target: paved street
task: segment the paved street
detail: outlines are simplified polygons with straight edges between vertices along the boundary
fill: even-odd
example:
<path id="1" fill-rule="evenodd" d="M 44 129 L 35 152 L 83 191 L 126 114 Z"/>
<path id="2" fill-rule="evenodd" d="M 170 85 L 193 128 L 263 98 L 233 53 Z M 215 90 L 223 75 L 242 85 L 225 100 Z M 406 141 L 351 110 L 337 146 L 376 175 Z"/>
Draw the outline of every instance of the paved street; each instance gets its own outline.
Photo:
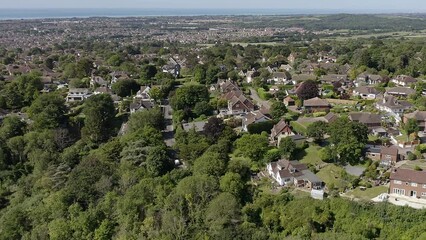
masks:
<path id="1" fill-rule="evenodd" d="M 266 106 L 264 107 L 270 108 L 270 104 L 269 101 L 263 100 L 260 98 L 257 92 L 257 91 L 252 88 L 250 88 L 250 95 L 253 100 L 257 102 L 258 105 Z"/>
<path id="2" fill-rule="evenodd" d="M 166 123 L 166 127 L 165 130 L 162 131 L 164 141 L 168 147 L 170 147 L 174 146 L 175 142 L 174 136 L 174 132 L 172 116 L 172 111 L 173 111 L 170 105 L 168 100 L 165 100 L 165 101 L 161 107 L 162 107 L 164 114 L 164 118 Z"/>

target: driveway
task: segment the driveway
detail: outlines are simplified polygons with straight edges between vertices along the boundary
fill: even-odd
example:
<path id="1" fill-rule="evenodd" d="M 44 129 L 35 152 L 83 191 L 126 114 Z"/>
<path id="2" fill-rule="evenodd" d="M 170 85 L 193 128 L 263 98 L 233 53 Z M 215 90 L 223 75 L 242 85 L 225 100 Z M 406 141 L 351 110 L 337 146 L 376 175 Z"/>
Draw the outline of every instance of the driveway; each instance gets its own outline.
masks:
<path id="1" fill-rule="evenodd" d="M 162 133 L 164 141 L 168 147 L 170 147 L 174 146 L 175 142 L 174 133 L 173 123 L 172 116 L 173 118 L 172 113 L 173 111 L 170 105 L 168 100 L 165 100 L 161 106 L 163 110 L 165 122 L 166 122 L 166 126 Z"/>
<path id="2" fill-rule="evenodd" d="M 264 106 L 268 108 L 269 110 L 270 106 L 270 105 L 269 101 L 265 100 L 262 100 L 259 96 L 257 92 L 257 91 L 252 88 L 248 89 L 250 90 L 250 95 L 252 99 L 258 103 L 258 105 Z"/>

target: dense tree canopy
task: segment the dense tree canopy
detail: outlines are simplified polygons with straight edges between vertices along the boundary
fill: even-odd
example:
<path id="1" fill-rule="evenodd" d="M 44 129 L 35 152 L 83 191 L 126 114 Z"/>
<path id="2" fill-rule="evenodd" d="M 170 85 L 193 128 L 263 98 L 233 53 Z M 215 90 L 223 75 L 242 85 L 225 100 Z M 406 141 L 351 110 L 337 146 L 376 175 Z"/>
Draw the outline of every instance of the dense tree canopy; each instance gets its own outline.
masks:
<path id="1" fill-rule="evenodd" d="M 104 94 L 98 94 L 100 95 L 95 95 L 86 100 L 84 107 L 83 112 L 85 116 L 84 125 L 82 132 L 84 138 L 95 143 L 99 143 L 104 141 L 108 139 L 113 133 L 113 125 L 115 114 L 115 110 L 113 102 L 110 95 Z"/>
<path id="2" fill-rule="evenodd" d="M 304 100 L 312 98 L 317 97 L 319 93 L 319 90 L 317 85 L 314 81 L 310 80 L 306 81 L 304 81 L 297 89 L 296 93 L 299 99 Z"/>

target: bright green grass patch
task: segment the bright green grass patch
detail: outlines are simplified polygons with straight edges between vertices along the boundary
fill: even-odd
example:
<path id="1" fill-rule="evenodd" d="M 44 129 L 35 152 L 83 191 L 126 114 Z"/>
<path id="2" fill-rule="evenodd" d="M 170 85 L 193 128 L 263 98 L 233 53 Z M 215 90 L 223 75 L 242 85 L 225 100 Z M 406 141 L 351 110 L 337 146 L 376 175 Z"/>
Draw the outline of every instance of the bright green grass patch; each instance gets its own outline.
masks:
<path id="1" fill-rule="evenodd" d="M 321 148 L 320 146 L 314 145 L 310 145 L 310 146 L 299 153 L 296 154 L 297 160 L 298 158 L 300 162 L 306 164 L 310 164 L 316 166 L 321 165 L 319 164 L 325 163 L 320 159 L 319 155 L 319 151 Z"/>
<path id="2" fill-rule="evenodd" d="M 330 164 L 318 171 L 317 175 L 321 180 L 325 182 L 328 187 L 331 188 L 344 189 L 345 187 L 349 187 L 352 181 L 355 177 L 349 175 L 343 167 L 332 164 Z"/>
<path id="3" fill-rule="evenodd" d="M 373 198 L 374 198 L 383 193 L 387 193 L 388 191 L 388 187 L 384 186 L 378 186 L 376 187 L 368 188 L 364 190 L 361 190 L 359 187 L 345 194 L 348 196 L 365 200 L 370 200 Z"/>

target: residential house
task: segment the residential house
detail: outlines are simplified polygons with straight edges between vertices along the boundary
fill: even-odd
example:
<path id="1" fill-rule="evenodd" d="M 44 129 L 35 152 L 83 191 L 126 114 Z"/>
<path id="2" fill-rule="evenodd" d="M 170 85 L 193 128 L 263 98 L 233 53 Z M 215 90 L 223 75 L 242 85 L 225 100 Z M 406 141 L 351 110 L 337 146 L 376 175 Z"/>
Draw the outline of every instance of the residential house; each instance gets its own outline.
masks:
<path id="1" fill-rule="evenodd" d="M 394 166 L 399 160 L 399 154 L 398 147 L 394 146 L 383 146 L 381 147 L 380 156 L 380 161 L 381 161 L 380 165 L 383 166 L 387 167 Z"/>
<path id="2" fill-rule="evenodd" d="M 67 95 L 66 100 L 66 102 L 73 102 L 82 101 L 92 96 L 92 93 L 89 89 L 85 88 L 70 88 Z"/>
<path id="3" fill-rule="evenodd" d="M 287 71 L 288 72 L 292 70 L 293 68 L 291 65 L 287 64 L 284 65 L 283 63 L 279 68 L 281 70 Z"/>
<path id="4" fill-rule="evenodd" d="M 321 57 L 320 55 L 317 61 L 319 63 L 335 63 L 337 60 L 338 59 L 334 56 L 325 55 L 321 55 Z"/>
<path id="5" fill-rule="evenodd" d="M 101 76 L 95 76 L 93 74 L 90 80 L 90 87 L 94 88 L 97 87 L 108 87 L 108 81 L 104 80 Z"/>
<path id="6" fill-rule="evenodd" d="M 407 87 L 411 85 L 411 84 L 415 84 L 417 81 L 416 79 L 410 76 L 404 75 L 399 75 L 390 81 L 398 85 L 403 87 Z"/>
<path id="7" fill-rule="evenodd" d="M 111 80 L 111 85 L 117 82 L 122 80 L 126 80 L 130 79 L 130 77 L 128 73 L 121 71 L 115 71 L 111 73 L 110 72 Z"/>
<path id="8" fill-rule="evenodd" d="M 243 95 L 242 94 L 237 97 L 238 96 L 233 96 L 228 102 L 228 115 L 232 115 L 245 114 L 247 113 L 255 110 L 255 105 L 248 99 Z"/>
<path id="9" fill-rule="evenodd" d="M 306 112 L 311 112 L 309 113 L 316 112 L 329 112 L 331 107 L 329 103 L 326 100 L 315 97 L 315 98 L 304 100 L 303 105 L 305 109 Z"/>
<path id="10" fill-rule="evenodd" d="M 268 79 L 268 82 L 274 84 L 287 84 L 289 83 L 296 84 L 291 81 L 290 82 L 291 76 L 288 72 L 274 72 L 271 79 Z"/>
<path id="11" fill-rule="evenodd" d="M 291 64 L 295 64 L 294 63 L 297 57 L 297 54 L 295 53 L 290 53 L 290 54 L 287 59 Z"/>
<path id="12" fill-rule="evenodd" d="M 341 82 L 342 83 L 347 81 L 347 75 L 332 74 L 328 74 L 320 77 L 320 80 L 322 84 L 332 84 L 337 82 Z"/>
<path id="13" fill-rule="evenodd" d="M 292 77 L 292 81 L 298 83 L 296 82 L 301 82 L 309 80 L 316 80 L 317 77 L 315 75 L 311 74 L 293 74 Z"/>
<path id="14" fill-rule="evenodd" d="M 385 95 L 388 95 L 398 97 L 408 97 L 408 96 L 416 93 L 417 92 L 413 89 L 406 87 L 395 87 L 387 89 Z"/>
<path id="15" fill-rule="evenodd" d="M 195 131 L 201 133 L 199 132 L 204 132 L 204 128 L 207 122 L 208 121 L 199 121 L 197 122 L 183 123 L 182 126 L 183 130 L 187 132 L 188 132 L 193 129 L 195 129 Z"/>
<path id="16" fill-rule="evenodd" d="M 95 89 L 93 93 L 94 95 L 103 94 L 110 94 L 112 93 L 111 89 L 110 89 L 107 87 L 99 87 Z"/>
<path id="17" fill-rule="evenodd" d="M 414 119 L 417 121 L 419 128 L 420 131 L 426 131 L 426 111 L 419 111 L 417 110 L 411 113 L 405 114 L 404 114 L 403 118 L 403 122 L 406 123 L 407 123 L 409 119 Z"/>
<path id="18" fill-rule="evenodd" d="M 390 177 L 390 186 L 389 193 L 397 196 L 401 196 L 415 198 L 426 199 L 426 171 L 424 170 L 419 171 L 412 169 L 402 167 L 395 169 L 391 172 Z"/>
<path id="19" fill-rule="evenodd" d="M 282 139 L 289 136 L 295 135 L 291 128 L 290 127 L 285 121 L 284 119 L 281 119 L 278 123 L 274 125 L 271 131 L 270 138 L 270 142 L 274 145 L 279 146 L 279 144 L 281 140 Z"/>
<path id="20" fill-rule="evenodd" d="M 253 111 L 255 112 L 251 112 L 244 116 L 242 120 L 242 130 L 247 132 L 248 130 L 248 126 L 252 124 L 264 122 L 270 121 L 271 119 L 259 111 Z"/>
<path id="21" fill-rule="evenodd" d="M 267 170 L 270 176 L 281 186 L 289 186 L 293 185 L 299 188 L 303 188 L 314 189 L 318 190 L 324 188 L 324 182 L 311 172 L 306 165 L 301 163 L 297 161 L 291 161 L 282 159 L 278 161 L 269 163 L 267 166 Z"/>
<path id="22" fill-rule="evenodd" d="M 155 105 L 153 101 L 148 99 L 145 99 L 141 100 L 135 100 L 135 102 L 131 103 L 130 106 L 130 113 L 132 114 L 138 111 L 141 111 L 147 109 L 152 109 Z"/>
<path id="23" fill-rule="evenodd" d="M 379 76 L 381 75 L 371 74 L 365 72 L 357 76 L 356 80 L 354 82 L 355 86 L 358 87 L 366 85 L 375 85 L 380 83 L 383 81 L 383 77 Z"/>
<path id="24" fill-rule="evenodd" d="M 23 74 L 29 73 L 31 70 L 31 68 L 27 65 L 23 65 L 11 64 L 6 66 L 6 69 L 10 76 L 13 76 Z"/>
<path id="25" fill-rule="evenodd" d="M 253 81 L 254 77 L 259 75 L 259 73 L 255 70 L 251 70 L 253 71 L 247 71 L 245 75 L 246 81 L 247 83 L 251 83 Z"/>
<path id="26" fill-rule="evenodd" d="M 135 98 L 140 99 L 144 99 L 149 100 L 151 99 L 150 92 L 151 88 L 148 86 L 141 86 L 140 89 L 136 94 Z"/>
<path id="27" fill-rule="evenodd" d="M 295 106 L 295 101 L 291 96 L 287 96 L 283 101 L 286 106 Z"/>
<path id="28" fill-rule="evenodd" d="M 353 95 L 355 96 L 359 96 L 363 99 L 367 99 L 371 100 L 376 99 L 376 98 L 379 94 L 379 90 L 378 92 L 374 87 L 363 86 L 359 86 L 361 87 L 356 87 L 353 91 Z"/>
<path id="29" fill-rule="evenodd" d="M 367 145 L 365 148 L 365 156 L 370 159 L 372 160 L 379 161 L 381 160 L 381 146 L 371 145 Z"/>
<path id="30" fill-rule="evenodd" d="M 240 89 L 237 85 L 237 84 L 229 80 L 219 83 L 219 86 L 221 93 L 226 93 L 234 91 L 240 91 Z"/>
<path id="31" fill-rule="evenodd" d="M 165 65 L 162 68 L 162 72 L 166 73 L 170 73 L 171 74 L 175 77 L 178 77 L 180 74 L 181 69 L 181 65 L 179 61 L 171 57 L 170 59 L 169 57 L 169 62 Z"/>
<path id="32" fill-rule="evenodd" d="M 401 117 L 404 112 L 405 111 L 413 107 L 414 106 L 410 103 L 406 101 L 401 101 L 392 96 L 386 96 L 380 101 L 376 103 L 375 107 L 381 111 L 383 111 L 389 113 L 394 117 L 397 122 L 401 122 Z"/>
<path id="33" fill-rule="evenodd" d="M 363 124 L 365 125 L 370 129 L 381 127 L 381 116 L 377 114 L 373 113 L 361 112 L 354 112 L 349 114 L 349 119 L 354 122 L 358 122 Z"/>

